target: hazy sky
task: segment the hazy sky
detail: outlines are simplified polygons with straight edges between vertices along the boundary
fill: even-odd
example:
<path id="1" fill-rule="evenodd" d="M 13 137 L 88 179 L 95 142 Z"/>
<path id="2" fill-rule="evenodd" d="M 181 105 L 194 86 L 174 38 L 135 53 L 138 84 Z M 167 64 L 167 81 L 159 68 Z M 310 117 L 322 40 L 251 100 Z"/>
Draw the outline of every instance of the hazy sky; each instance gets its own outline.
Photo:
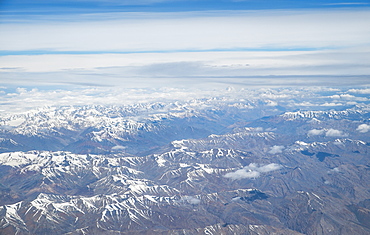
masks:
<path id="1" fill-rule="evenodd" d="M 201 87 L 237 85 L 244 86 L 257 85 L 261 86 L 292 85 L 344 85 L 349 86 L 370 85 L 370 1 L 280 1 L 242 0 L 226 1 L 197 0 L 182 1 L 178 0 L 92 1 L 87 0 L 63 1 L 43 1 L 5 0 L 0 5 L 0 82 L 4 89 L 21 87 L 45 89 L 69 89 L 77 87 L 99 87 L 104 86 L 130 88 L 155 87 Z"/>

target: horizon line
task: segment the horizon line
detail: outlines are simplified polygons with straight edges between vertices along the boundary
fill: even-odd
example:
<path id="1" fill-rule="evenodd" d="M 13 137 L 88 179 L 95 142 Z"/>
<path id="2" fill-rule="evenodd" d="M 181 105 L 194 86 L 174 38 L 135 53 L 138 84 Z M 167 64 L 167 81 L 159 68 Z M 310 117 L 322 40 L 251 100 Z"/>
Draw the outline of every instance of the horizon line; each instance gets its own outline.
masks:
<path id="1" fill-rule="evenodd" d="M 313 51 L 337 49 L 333 47 L 290 47 L 286 48 L 227 48 L 205 49 L 190 49 L 168 50 L 148 50 L 126 51 L 113 50 L 109 51 L 86 51 L 68 50 L 64 51 L 48 50 L 0 50 L 0 56 L 25 55 L 25 56 L 30 55 L 90 55 L 97 54 L 95 55 L 106 54 L 146 54 L 177 53 L 182 53 L 205 52 L 266 52 L 273 52 L 296 51 Z"/>

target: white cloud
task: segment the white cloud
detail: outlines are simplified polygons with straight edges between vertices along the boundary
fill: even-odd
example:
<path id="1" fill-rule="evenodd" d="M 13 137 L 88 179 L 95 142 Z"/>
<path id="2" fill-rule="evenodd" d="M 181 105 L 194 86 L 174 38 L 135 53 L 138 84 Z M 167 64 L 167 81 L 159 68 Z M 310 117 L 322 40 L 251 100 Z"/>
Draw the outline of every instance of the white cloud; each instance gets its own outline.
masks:
<path id="1" fill-rule="evenodd" d="M 355 99 L 356 99 L 356 97 L 352 95 L 348 94 L 342 94 L 341 93 L 340 98 L 345 99 L 350 99 L 348 100 Z"/>
<path id="2" fill-rule="evenodd" d="M 7 93 L 0 96 L 0 102 L 2 102 L 2 108 L 4 111 L 0 113 L 0 116 L 4 116 L 16 113 L 20 113 L 34 109 L 42 108 L 46 106 L 95 105 L 132 105 L 141 103 L 158 102 L 170 102 L 183 101 L 185 102 L 194 99 L 216 97 L 220 95 L 219 90 L 207 91 L 209 90 L 185 89 L 164 88 L 156 89 L 133 89 L 111 88 L 106 88 L 93 88 L 70 90 L 56 90 L 46 91 L 34 89 L 33 90 L 17 89 L 17 93 Z"/>
<path id="3" fill-rule="evenodd" d="M 13 91 L 0 94 L 0 100 L 2 112 L 0 112 L 0 116 L 6 116 L 11 114 L 20 113 L 31 110 L 42 108 L 46 106 L 53 107 L 77 105 L 75 106 L 92 105 L 116 105 L 123 106 L 157 102 L 168 103 L 183 102 L 190 107 L 198 110 L 208 108 L 213 105 L 219 105 L 220 99 L 228 105 L 243 104 L 235 107 L 243 109 L 251 107 L 255 107 L 255 104 L 249 104 L 250 100 L 265 93 L 265 89 L 236 89 L 232 92 L 227 92 L 225 85 L 219 88 L 213 87 L 200 87 L 196 88 L 192 87 L 179 88 L 167 87 L 164 86 L 160 88 L 153 87 L 149 88 L 133 88 L 128 86 L 127 88 L 117 87 L 102 87 L 90 88 L 87 86 L 81 86 L 84 88 L 76 88 L 69 90 L 45 90 L 18 88 Z M 253 132 L 263 132 L 265 128 L 259 127 L 249 129 Z M 274 131 L 275 129 L 268 129 L 265 131 Z"/>
<path id="4" fill-rule="evenodd" d="M 340 99 L 340 95 L 334 95 L 330 96 L 330 98 L 335 99 Z"/>
<path id="5" fill-rule="evenodd" d="M 201 201 L 201 200 L 192 196 L 184 196 L 183 199 L 184 200 L 191 204 L 195 205 L 200 203 Z"/>
<path id="6" fill-rule="evenodd" d="M 10 23 L 4 21 L 0 26 L 0 44 L 1 50 L 19 51 L 26 50 L 36 51 L 41 50 L 62 52 L 72 50 L 72 54 L 43 55 L 26 55 L 0 56 L 2 84 L 15 84 L 20 86 L 61 85 L 75 85 L 87 84 L 97 86 L 101 85 L 130 87 L 155 86 L 160 87 L 164 85 L 173 86 L 198 84 L 211 86 L 215 84 L 275 85 L 340 84 L 366 84 L 368 78 L 362 75 L 370 74 L 370 49 L 367 45 L 370 37 L 370 30 L 367 23 L 370 19 L 369 9 L 364 10 L 301 11 L 231 11 L 172 13 L 131 13 L 76 15 L 69 20 L 62 16 L 57 18 L 36 16 Z M 281 50 L 279 51 L 253 51 L 253 49 L 270 48 Z M 284 51 L 284 48 L 302 48 L 302 51 Z M 312 52 L 306 48 L 324 48 Z M 89 55 L 74 54 L 83 51 Z M 270 95 L 269 99 L 275 99 L 274 93 Z M 329 50 L 325 47 L 342 48 Z M 212 51 L 218 49 L 231 51 Z M 25 37 L 28 40 L 17 40 Z"/>
<path id="7" fill-rule="evenodd" d="M 308 136 L 325 135 L 327 137 L 343 137 L 347 135 L 343 133 L 344 132 L 339 130 L 333 129 L 332 128 L 327 130 L 325 129 L 320 129 L 322 130 L 317 129 L 313 129 L 309 131 L 308 132 Z"/>
<path id="8" fill-rule="evenodd" d="M 309 136 L 322 135 L 325 133 L 325 130 L 321 129 L 322 130 L 316 129 L 311 129 L 313 130 L 309 130 L 308 133 Z"/>
<path id="9" fill-rule="evenodd" d="M 364 56 L 357 52 L 348 57 L 349 52 L 344 51 L 339 54 L 331 54 L 326 51 L 287 51 L 269 52 L 255 51 L 187 52 L 161 53 L 106 54 L 79 55 L 38 55 L 0 56 L 0 64 L 9 67 L 20 67 L 21 69 L 10 71 L 0 71 L 0 76 L 4 85 L 32 86 L 64 86 L 69 85 L 75 87 L 79 85 L 136 87 L 157 87 L 170 86 L 174 87 L 197 86 L 231 86 L 236 87 L 241 85 L 248 86 L 255 85 L 306 86 L 334 84 L 362 85 L 368 82 L 367 77 L 359 75 L 370 74 L 370 48 L 364 50 L 369 54 Z M 369 57 L 364 64 L 365 70 L 361 70 L 350 65 L 337 65 L 336 61 L 349 60 L 354 64 L 360 63 L 364 57 Z M 293 95 L 287 92 L 276 94 L 263 94 L 265 98 L 280 103 L 279 99 L 288 98 Z M 323 59 L 331 62 L 333 66 L 325 68 L 320 64 Z M 354 79 L 348 79 L 338 67 L 346 70 L 344 74 L 351 73 Z M 299 105 L 312 106 L 312 101 L 305 101 Z M 330 102 L 324 105 L 336 106 L 342 103 Z M 302 64 L 312 64 L 309 68 Z M 297 64 L 297 60 L 302 62 Z"/>
<path id="10" fill-rule="evenodd" d="M 292 103 L 291 107 L 292 106 L 309 106 L 307 107 L 312 106 L 317 106 L 317 104 L 314 104 L 310 102 L 306 101 L 299 103 Z"/>
<path id="11" fill-rule="evenodd" d="M 231 45 L 236 48 L 243 48 L 268 47 L 273 44 L 279 47 L 324 47 L 361 45 L 368 43 L 369 31 L 367 23 L 370 19 L 369 12 L 365 10 L 346 11 L 342 10 L 334 11 L 274 11 L 247 12 L 243 11 L 229 11 L 186 13 L 139 13 L 107 15 L 101 14 L 95 19 L 86 20 L 86 16 L 76 16 L 67 22 L 63 21 L 41 20 L 37 18 L 33 21 L 15 24 L 0 24 L 1 37 L 0 44 L 6 50 L 40 50 L 101 51 L 175 50 L 198 49 L 227 48 Z M 27 41 L 16 40 L 23 37 L 27 36 Z"/>
<path id="12" fill-rule="evenodd" d="M 282 96 L 276 100 L 283 105 L 289 105 L 292 98 L 298 101 L 303 99 L 308 100 L 314 100 L 318 103 L 323 101 L 317 98 L 318 93 L 315 93 L 309 90 L 303 90 L 297 87 L 297 90 L 291 89 L 284 91 L 280 89 L 250 88 L 238 87 L 232 92 L 227 92 L 225 85 L 215 86 L 208 86 L 206 81 L 203 87 L 198 84 L 196 87 L 190 86 L 178 87 L 171 87 L 171 83 L 157 83 L 156 86 L 148 87 L 136 87 L 127 80 L 126 88 L 118 86 L 116 87 L 91 87 L 84 85 L 73 87 L 73 85 L 54 90 L 32 89 L 27 88 L 7 89 L 0 94 L 1 109 L 0 116 L 4 116 L 14 113 L 21 113 L 29 110 L 41 108 L 45 106 L 96 105 L 118 105 L 122 106 L 143 103 L 162 102 L 166 103 L 171 102 L 187 102 L 191 107 L 202 108 L 208 107 L 196 102 L 192 103 L 191 100 L 203 99 L 208 100 L 215 98 L 226 102 L 233 107 L 244 109 L 247 107 L 252 108 L 262 104 L 252 104 L 257 97 L 262 97 L 264 94 L 274 92 L 278 93 Z M 276 131 L 272 128 L 254 127 L 256 128 L 249 128 L 251 132 Z M 324 130 L 314 130 L 309 131 L 308 135 L 325 135 Z M 145 86 L 153 84 L 145 79 L 134 79 L 138 82 L 146 83 Z M 283 93 L 288 93 L 290 98 L 285 100 Z M 325 97 L 319 97 L 325 101 Z M 216 100 L 211 104 L 217 104 Z M 171 80 L 178 81 L 177 79 L 168 79 Z M 84 80 L 80 82 L 89 82 Z"/>
<path id="13" fill-rule="evenodd" d="M 124 146 L 120 146 L 119 145 L 112 147 L 113 152 L 114 151 L 118 151 L 126 149 L 126 147 Z"/>
<path id="14" fill-rule="evenodd" d="M 280 146 L 274 145 L 268 153 L 273 154 L 282 153 L 284 148 L 285 148 L 284 146 Z"/>
<path id="15" fill-rule="evenodd" d="M 348 94 L 338 94 L 330 96 L 330 98 L 337 99 L 345 99 L 349 100 L 348 99 L 350 100 L 356 98 L 355 96 Z"/>
<path id="16" fill-rule="evenodd" d="M 248 178 L 258 178 L 260 176 L 260 172 L 249 170 L 251 171 L 249 171 L 245 169 L 241 169 L 234 172 L 228 173 L 223 177 L 234 179 L 232 180 L 236 180 Z"/>
<path id="17" fill-rule="evenodd" d="M 341 95 L 336 95 L 330 96 L 330 98 L 337 99 L 352 100 L 365 101 L 369 100 L 365 97 L 358 97 L 348 94 L 339 94 Z"/>
<path id="18" fill-rule="evenodd" d="M 325 136 L 330 137 L 342 137 L 346 135 L 342 132 L 342 131 L 334 129 L 330 129 L 326 131 Z"/>
<path id="19" fill-rule="evenodd" d="M 325 102 L 327 103 L 321 104 L 321 106 L 341 106 L 344 104 L 340 103 L 335 103 L 333 102 L 329 103 Z"/>
<path id="20" fill-rule="evenodd" d="M 269 100 L 269 102 L 268 100 L 266 105 L 269 106 L 276 106 L 279 104 L 275 101 Z"/>
<path id="21" fill-rule="evenodd" d="M 362 124 L 358 126 L 356 130 L 361 133 L 366 133 L 366 132 L 370 131 L 370 125 L 366 124 Z"/>
<path id="22" fill-rule="evenodd" d="M 351 89 L 347 91 L 351 93 L 366 94 L 370 94 L 370 88 L 367 88 L 363 89 Z"/>
<path id="23" fill-rule="evenodd" d="M 249 178 L 256 178 L 260 177 L 261 173 L 265 173 L 277 170 L 281 168 L 282 168 L 282 166 L 278 164 L 273 163 L 261 166 L 255 163 L 252 163 L 247 166 L 234 172 L 231 172 L 224 175 L 224 177 L 229 178 L 233 180 L 237 180 Z"/>
<path id="24" fill-rule="evenodd" d="M 255 130 L 253 131 L 259 132 L 263 132 L 264 131 L 263 127 L 257 127 L 253 129 Z"/>
<path id="25" fill-rule="evenodd" d="M 270 163 L 272 164 L 268 164 L 263 166 L 258 167 L 254 167 L 252 168 L 250 164 L 250 168 L 260 172 L 262 173 L 266 173 L 272 171 L 278 170 L 283 167 L 282 166 L 278 164 L 274 163 Z"/>

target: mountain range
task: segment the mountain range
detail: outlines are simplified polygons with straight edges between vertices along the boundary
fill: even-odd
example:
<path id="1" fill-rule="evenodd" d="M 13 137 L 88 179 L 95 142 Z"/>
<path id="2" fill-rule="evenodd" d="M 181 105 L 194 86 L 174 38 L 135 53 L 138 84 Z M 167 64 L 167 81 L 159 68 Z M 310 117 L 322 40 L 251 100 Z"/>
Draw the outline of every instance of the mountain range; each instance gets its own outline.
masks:
<path id="1" fill-rule="evenodd" d="M 338 108 L 302 109 L 255 100 L 230 101 L 216 98 L 177 102 L 160 102 L 123 106 L 105 106 L 101 105 L 45 107 L 37 110 L 0 117 L 0 234 L 227 234 L 370 234 L 370 125 L 370 105 L 365 102 Z"/>

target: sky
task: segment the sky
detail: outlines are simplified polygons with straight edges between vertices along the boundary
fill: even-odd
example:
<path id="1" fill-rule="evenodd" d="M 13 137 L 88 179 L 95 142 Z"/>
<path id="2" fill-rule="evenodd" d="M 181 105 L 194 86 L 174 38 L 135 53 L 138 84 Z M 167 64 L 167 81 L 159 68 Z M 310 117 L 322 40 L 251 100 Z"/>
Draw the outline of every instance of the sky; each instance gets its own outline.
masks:
<path id="1" fill-rule="evenodd" d="M 357 1 L 323 0 L 318 1 L 248 0 L 122 0 L 76 0 L 72 1 L 58 0 L 52 1 L 1 0 L 0 6 L 0 87 L 5 91 L 20 88 L 48 90 L 103 87 L 138 88 L 188 87 L 205 88 L 236 86 L 370 86 L 370 0 Z"/>

